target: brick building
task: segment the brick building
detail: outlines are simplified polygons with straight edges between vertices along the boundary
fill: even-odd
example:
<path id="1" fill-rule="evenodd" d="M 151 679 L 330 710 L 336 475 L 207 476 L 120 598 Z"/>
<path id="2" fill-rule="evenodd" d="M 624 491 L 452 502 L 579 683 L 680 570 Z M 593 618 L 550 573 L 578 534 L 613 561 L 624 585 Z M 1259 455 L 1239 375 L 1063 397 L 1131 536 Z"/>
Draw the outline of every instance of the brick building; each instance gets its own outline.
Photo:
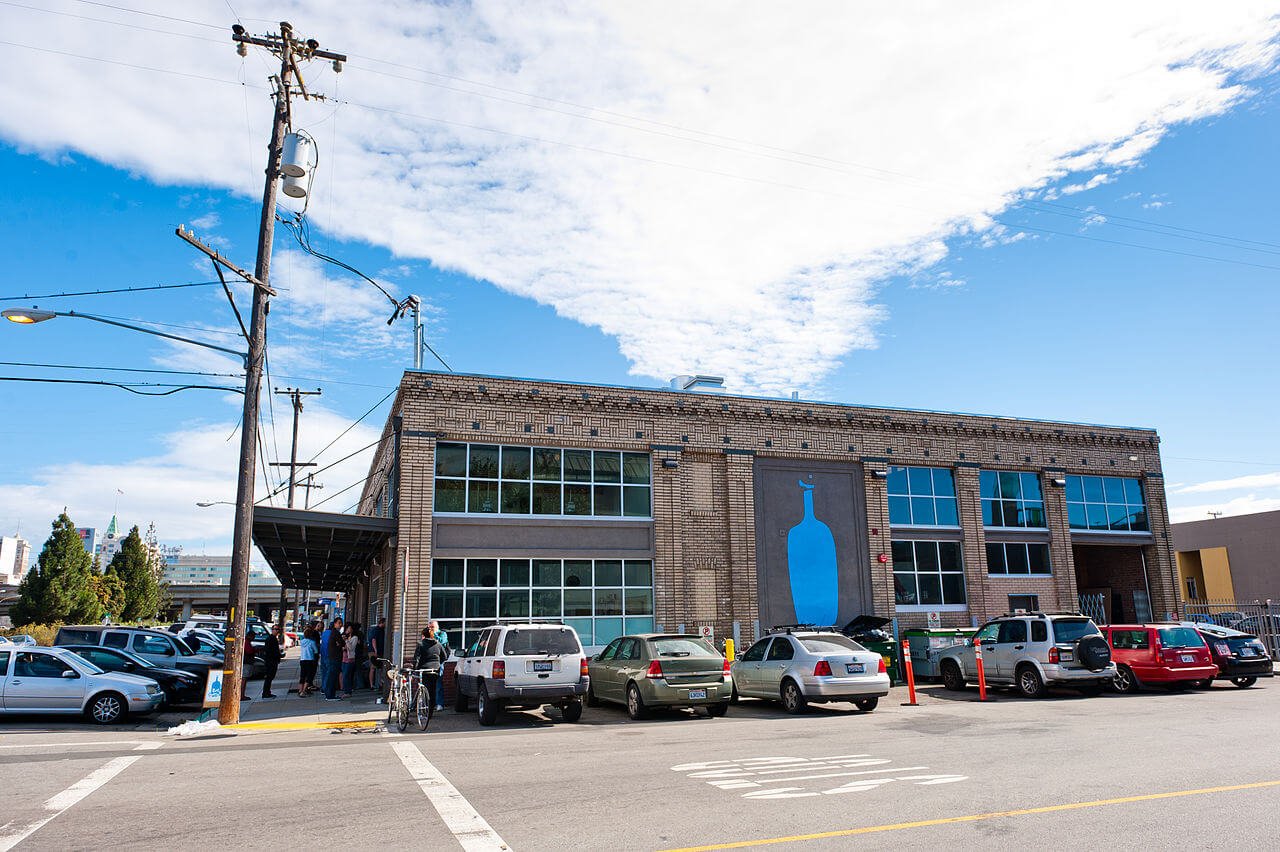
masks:
<path id="1" fill-rule="evenodd" d="M 969 625 L 1017 606 L 1074 611 L 1084 602 L 1100 619 L 1143 619 L 1177 611 L 1177 594 L 1157 436 L 1152 430 L 726 395 L 426 372 L 405 373 L 358 508 L 385 526 L 353 584 L 348 615 L 370 624 L 381 614 L 395 622 L 402 576 L 410 637 L 433 616 L 450 632 L 455 646 L 495 618 L 564 618 L 594 647 L 625 631 L 712 627 L 715 636 L 751 640 L 759 630 L 780 623 L 844 623 L 863 612 L 898 618 L 900 626 L 924 625 L 934 612 L 943 625 Z"/>

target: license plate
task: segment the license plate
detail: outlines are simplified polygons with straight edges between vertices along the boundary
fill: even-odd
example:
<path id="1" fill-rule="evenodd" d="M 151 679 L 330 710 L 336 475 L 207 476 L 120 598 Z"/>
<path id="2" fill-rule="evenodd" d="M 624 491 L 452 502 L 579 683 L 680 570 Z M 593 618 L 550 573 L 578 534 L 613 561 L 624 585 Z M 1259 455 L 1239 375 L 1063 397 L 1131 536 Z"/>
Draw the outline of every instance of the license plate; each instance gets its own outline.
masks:
<path id="1" fill-rule="evenodd" d="M 1215 648 L 1218 654 L 1222 656 L 1230 656 L 1230 647 L 1225 643 L 1215 643 Z"/>
<path id="2" fill-rule="evenodd" d="M 846 671 L 851 674 L 858 673 L 864 673 L 865 669 L 864 663 L 858 662 L 854 663 L 846 663 Z"/>
<path id="3" fill-rule="evenodd" d="M 1192 655 L 1182 654 L 1184 655 L 1180 655 L 1180 658 L 1183 663 L 1191 663 L 1195 662 L 1195 657 Z"/>
<path id="4" fill-rule="evenodd" d="M 688 695 L 689 699 L 707 699 L 707 690 L 703 689 L 690 689 Z"/>
<path id="5" fill-rule="evenodd" d="M 533 661 L 533 672 L 549 672 L 553 671 L 553 661 Z"/>
<path id="6" fill-rule="evenodd" d="M 1240 650 L 1240 656 L 1244 657 L 1247 656 L 1251 657 L 1255 655 L 1255 649 L 1247 647 L 1242 647 Z"/>

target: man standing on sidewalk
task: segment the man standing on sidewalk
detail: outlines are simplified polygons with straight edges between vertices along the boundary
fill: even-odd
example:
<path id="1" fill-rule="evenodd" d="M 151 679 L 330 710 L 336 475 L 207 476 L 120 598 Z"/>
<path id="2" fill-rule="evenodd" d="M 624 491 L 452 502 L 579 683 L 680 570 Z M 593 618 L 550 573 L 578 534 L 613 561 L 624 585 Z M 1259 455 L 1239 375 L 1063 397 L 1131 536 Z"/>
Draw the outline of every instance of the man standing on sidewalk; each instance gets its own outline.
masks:
<path id="1" fill-rule="evenodd" d="M 341 618 L 335 618 L 331 624 L 330 630 L 326 631 L 329 636 L 323 651 L 328 661 L 327 677 L 324 682 L 325 700 L 340 700 L 337 694 L 339 682 L 339 675 L 342 665 L 345 643 L 342 635 L 343 629 L 343 622 Z"/>
<path id="2" fill-rule="evenodd" d="M 271 691 L 272 682 L 278 670 L 279 664 L 282 658 L 280 626 L 276 624 L 272 628 L 263 648 L 264 670 L 264 677 L 262 699 L 270 699 L 276 697 Z"/>
<path id="3" fill-rule="evenodd" d="M 368 651 L 370 667 L 370 689 L 379 696 L 378 703 L 382 703 L 381 666 L 377 659 L 386 657 L 384 645 L 385 639 L 386 617 L 380 617 L 374 627 L 369 630 L 368 639 Z"/>

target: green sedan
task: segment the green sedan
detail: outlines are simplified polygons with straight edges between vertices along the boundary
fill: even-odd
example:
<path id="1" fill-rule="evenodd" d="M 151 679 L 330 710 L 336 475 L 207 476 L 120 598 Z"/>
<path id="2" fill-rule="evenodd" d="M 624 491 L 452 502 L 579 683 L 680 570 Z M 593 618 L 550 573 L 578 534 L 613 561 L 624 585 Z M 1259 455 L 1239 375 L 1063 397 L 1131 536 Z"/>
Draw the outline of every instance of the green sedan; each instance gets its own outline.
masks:
<path id="1" fill-rule="evenodd" d="M 728 661 L 706 641 L 695 635 L 669 634 L 640 634 L 619 637 L 589 661 L 590 684 L 586 698 L 588 706 L 597 706 L 602 700 L 624 704 L 631 719 L 643 719 L 651 709 L 674 707 L 703 707 L 711 717 L 725 716 L 732 693 L 732 683 Z"/>

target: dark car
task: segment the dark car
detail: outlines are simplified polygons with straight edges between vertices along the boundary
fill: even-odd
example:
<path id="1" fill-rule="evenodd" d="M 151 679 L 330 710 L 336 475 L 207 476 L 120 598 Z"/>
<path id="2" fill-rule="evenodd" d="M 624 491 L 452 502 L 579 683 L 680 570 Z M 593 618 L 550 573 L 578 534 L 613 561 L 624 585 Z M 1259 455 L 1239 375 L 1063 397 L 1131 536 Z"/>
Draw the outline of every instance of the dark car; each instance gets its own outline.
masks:
<path id="1" fill-rule="evenodd" d="M 1218 680 L 1228 680 L 1238 687 L 1245 688 L 1253 685 L 1259 677 L 1273 677 L 1273 662 L 1261 640 L 1251 634 L 1222 626 L 1202 623 L 1187 623 L 1197 630 L 1207 643 L 1214 662 L 1219 668 Z M 1205 679 L 1198 684 L 1202 687 L 1211 687 L 1214 679 Z"/>
<path id="2" fill-rule="evenodd" d="M 203 679 L 210 668 L 222 668 L 223 662 L 215 657 L 195 654 L 180 638 L 165 631 L 115 625 L 66 625 L 58 629 L 54 644 L 60 646 L 76 645 L 101 646 L 128 651 L 162 667 L 178 669 L 192 673 Z"/>
<path id="3" fill-rule="evenodd" d="M 202 702 L 205 683 L 201 678 L 191 672 L 157 666 L 143 658 L 126 651 L 98 646 L 66 645 L 61 647 L 73 652 L 107 672 L 123 672 L 155 681 L 163 691 L 165 699 L 161 707 L 198 704 Z"/>

